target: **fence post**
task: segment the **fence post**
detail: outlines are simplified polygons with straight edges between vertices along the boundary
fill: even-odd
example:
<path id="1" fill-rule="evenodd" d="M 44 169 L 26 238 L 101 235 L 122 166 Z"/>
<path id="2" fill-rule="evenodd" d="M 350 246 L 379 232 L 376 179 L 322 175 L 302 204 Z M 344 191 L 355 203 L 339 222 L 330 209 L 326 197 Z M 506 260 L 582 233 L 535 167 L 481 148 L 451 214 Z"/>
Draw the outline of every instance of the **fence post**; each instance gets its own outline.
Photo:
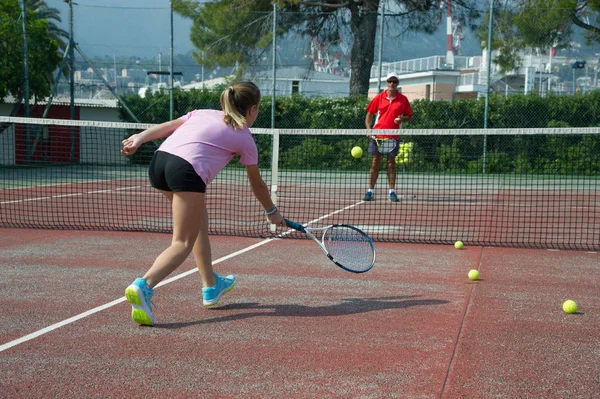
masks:
<path id="1" fill-rule="evenodd" d="M 492 59 L 491 55 L 492 49 L 492 41 L 493 19 L 493 12 L 494 8 L 493 3 L 494 0 L 490 0 L 489 18 L 488 29 L 487 58 L 487 75 L 485 104 L 484 115 L 484 128 L 487 129 L 488 127 L 488 114 L 489 102 L 490 90 L 491 70 L 492 66 L 491 63 Z M 487 135 L 484 135 L 482 171 L 484 175 L 486 173 L 487 143 Z"/>

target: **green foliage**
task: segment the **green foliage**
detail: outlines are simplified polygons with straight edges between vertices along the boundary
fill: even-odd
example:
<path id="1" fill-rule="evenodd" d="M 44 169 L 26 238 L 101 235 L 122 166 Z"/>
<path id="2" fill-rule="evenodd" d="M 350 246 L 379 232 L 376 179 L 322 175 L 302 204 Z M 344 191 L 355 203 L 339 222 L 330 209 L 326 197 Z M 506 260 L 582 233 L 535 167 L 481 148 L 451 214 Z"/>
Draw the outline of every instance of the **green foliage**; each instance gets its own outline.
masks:
<path id="1" fill-rule="evenodd" d="M 21 11 L 18 2 L 13 0 L 0 0 L 0 99 L 9 94 L 19 99 L 23 97 L 23 87 L 24 68 L 22 51 L 23 47 Z M 28 66 L 30 96 L 37 98 L 47 97 L 51 92 L 51 75 L 60 63 L 60 57 L 58 51 L 58 42 L 49 33 L 48 20 L 40 18 L 35 9 L 28 9 L 26 18 L 27 22 Z"/>
<path id="2" fill-rule="evenodd" d="M 573 0 L 527 0 L 518 2 L 508 2 L 499 8 L 497 4 L 494 14 L 492 48 L 500 52 L 493 61 L 501 67 L 502 72 L 513 70 L 520 64 L 520 49 L 529 48 L 547 50 L 553 47 L 559 49 L 570 48 L 576 33 L 584 33 L 587 44 L 600 41 L 600 27 L 597 22 L 600 15 L 600 1 L 596 0 L 581 1 Z M 482 22 L 476 35 L 487 49 L 488 24 Z M 481 21 L 488 21 L 489 16 L 485 15 Z"/>
<path id="3" fill-rule="evenodd" d="M 415 101 L 412 105 L 414 116 L 403 128 L 402 137 L 403 143 L 414 142 L 408 162 L 398 165 L 406 171 L 415 172 L 483 173 L 485 152 L 485 172 L 490 173 L 592 175 L 600 173 L 600 142 L 596 135 L 488 135 L 486 141 L 482 135 L 452 135 L 410 136 L 411 129 L 478 129 L 483 126 L 484 100 L 478 99 L 450 101 Z M 567 96 L 550 95 L 543 98 L 537 95 L 490 96 L 489 126 L 493 129 L 600 126 L 600 92 Z M 367 100 L 365 96 L 342 98 L 311 98 L 296 95 L 289 97 L 278 97 L 275 110 L 275 127 L 294 129 L 363 129 Z M 316 170 L 368 170 L 370 163 L 368 153 L 357 160 L 350 156 L 351 147 L 359 146 L 366 150 L 367 141 L 363 134 L 355 136 L 334 136 L 286 135 L 281 137 L 279 153 L 280 167 L 291 168 L 301 167 Z M 164 122 L 164 110 L 168 108 L 168 94 L 156 92 L 142 99 L 137 96 L 127 97 L 127 103 L 136 114 L 144 116 L 143 122 L 154 123 Z M 176 117 L 198 108 L 218 109 L 220 91 L 197 91 L 176 91 Z M 263 168 L 270 168 L 272 156 L 272 135 L 255 134 L 255 139 L 259 152 L 259 165 Z M 271 124 L 271 98 L 267 95 L 261 99 L 261 111 L 253 128 L 269 128 Z M 154 149 L 154 144 L 146 144 L 134 162 L 146 163 Z M 126 113 L 120 111 L 124 120 L 131 121 Z"/>
<path id="4" fill-rule="evenodd" d="M 169 117 L 170 101 L 169 94 L 167 90 L 154 93 L 148 91 L 143 98 L 136 94 L 129 95 L 123 99 L 134 115 L 143 123 L 162 123 L 168 121 Z M 174 89 L 174 117 L 176 118 L 196 109 L 220 109 L 220 94 L 221 90 L 216 91 L 204 90 L 197 90 L 185 91 L 178 89 Z M 131 122 L 136 122 L 123 107 L 119 107 L 119 116 L 122 121 Z"/>
<path id="5" fill-rule="evenodd" d="M 483 126 L 484 106 L 483 100 L 466 100 L 444 101 L 417 100 L 411 104 L 413 111 L 413 117 L 406 127 L 415 128 L 443 129 L 472 128 L 479 128 Z"/>
<path id="6" fill-rule="evenodd" d="M 300 141 L 299 144 L 285 151 L 280 163 L 283 168 L 294 168 L 301 164 L 304 165 L 304 161 L 306 158 L 306 154 L 310 154 L 311 161 L 307 168 L 314 169 L 330 168 L 334 165 L 330 164 L 335 161 L 335 157 L 331 156 L 333 153 L 333 149 L 331 146 L 324 143 L 318 138 L 314 137 L 309 137 Z"/>
<path id="7" fill-rule="evenodd" d="M 378 13 L 381 1 L 377 0 L 366 2 L 341 2 L 337 0 L 326 0 L 318 2 L 293 1 L 277 1 L 276 26 L 273 33 L 274 19 L 273 2 L 269 0 L 217 0 L 209 2 L 200 2 L 196 0 L 172 0 L 176 13 L 193 20 L 190 37 L 193 44 L 199 50 L 195 57 L 202 65 L 239 66 L 238 73 L 251 65 L 265 66 L 261 59 L 273 44 L 273 34 L 279 41 L 294 36 L 313 37 L 326 44 L 343 39 L 352 45 L 350 66 L 351 72 L 349 92 L 353 94 L 367 94 L 369 86 L 369 73 L 374 61 Z M 385 25 L 388 36 L 397 37 L 408 31 L 419 31 L 433 34 L 439 26 L 439 3 L 434 1 L 394 0 L 388 5 L 399 12 L 387 13 Z M 462 20 L 475 19 L 480 15 L 475 0 L 464 0 L 454 4 L 454 16 Z"/>

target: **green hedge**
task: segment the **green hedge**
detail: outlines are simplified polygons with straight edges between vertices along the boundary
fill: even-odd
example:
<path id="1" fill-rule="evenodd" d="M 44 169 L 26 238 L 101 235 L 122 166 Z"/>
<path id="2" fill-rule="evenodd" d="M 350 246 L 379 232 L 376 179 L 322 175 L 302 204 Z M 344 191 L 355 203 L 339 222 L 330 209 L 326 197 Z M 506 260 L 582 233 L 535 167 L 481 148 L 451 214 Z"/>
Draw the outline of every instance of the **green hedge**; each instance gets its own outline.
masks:
<path id="1" fill-rule="evenodd" d="M 591 92 L 586 94 L 566 95 L 550 95 L 543 98 L 534 94 L 530 95 L 490 96 L 488 128 L 521 128 L 565 126 L 576 127 L 600 126 L 600 92 Z M 339 128 L 364 129 L 365 108 L 369 100 L 363 96 L 339 98 L 310 98 L 297 95 L 289 97 L 277 97 L 275 123 L 278 128 L 332 129 Z M 414 115 L 412 120 L 405 125 L 405 129 L 428 128 L 482 128 L 484 119 L 484 99 L 470 100 L 440 101 L 417 100 L 412 103 Z M 125 101 L 134 114 L 144 123 L 161 123 L 168 120 L 169 94 L 160 92 L 154 94 L 148 93 L 145 99 L 135 95 L 126 96 Z M 174 93 L 174 108 L 176 117 L 199 108 L 220 109 L 219 102 L 220 91 L 197 90 L 183 91 L 176 89 Z M 261 103 L 261 111 L 254 127 L 267 128 L 271 126 L 271 97 L 264 96 Z M 135 122 L 121 106 L 119 112 L 121 120 L 128 122 Z"/>
<path id="2" fill-rule="evenodd" d="M 482 173 L 484 160 L 484 136 L 438 136 L 432 137 L 410 136 L 410 129 L 430 128 L 445 129 L 477 129 L 483 127 L 484 99 L 471 100 L 437 101 L 418 100 L 412 103 L 413 119 L 403 127 L 403 141 L 415 143 L 409 164 L 403 165 L 407 170 L 417 172 L 439 171 L 457 173 Z M 486 173 L 527 173 L 561 175 L 598 175 L 600 171 L 600 139 L 597 135 L 539 136 L 488 136 L 485 154 Z M 491 96 L 489 104 L 489 128 L 591 127 L 600 125 L 600 91 L 583 94 L 541 97 L 534 95 Z M 290 97 L 277 97 L 275 127 L 280 128 L 313 129 L 364 128 L 365 108 L 369 100 L 364 96 L 341 98 L 310 98 L 295 95 Z M 286 136 L 281 140 L 280 155 L 280 167 L 303 167 L 311 169 L 346 170 L 363 170 L 369 167 L 370 161 L 367 155 L 358 160 L 350 157 L 350 149 L 357 145 L 366 148 L 366 137 L 349 137 L 345 138 L 309 136 Z M 134 94 L 124 100 L 143 123 L 160 123 L 165 121 L 163 116 L 169 108 L 169 96 L 165 93 L 156 93 L 143 99 Z M 216 91 L 200 90 L 184 91 L 176 90 L 174 94 L 175 115 L 182 115 L 194 109 L 204 108 L 219 109 L 220 89 Z M 257 135 L 256 140 L 259 150 L 261 167 L 269 167 L 271 160 L 271 136 Z M 271 98 L 265 95 L 261 102 L 261 112 L 253 127 L 266 128 L 271 127 Z M 132 161 L 147 163 L 155 145 L 146 144 L 137 157 L 132 157 Z M 121 120 L 132 122 L 124 109 L 120 109 Z"/>

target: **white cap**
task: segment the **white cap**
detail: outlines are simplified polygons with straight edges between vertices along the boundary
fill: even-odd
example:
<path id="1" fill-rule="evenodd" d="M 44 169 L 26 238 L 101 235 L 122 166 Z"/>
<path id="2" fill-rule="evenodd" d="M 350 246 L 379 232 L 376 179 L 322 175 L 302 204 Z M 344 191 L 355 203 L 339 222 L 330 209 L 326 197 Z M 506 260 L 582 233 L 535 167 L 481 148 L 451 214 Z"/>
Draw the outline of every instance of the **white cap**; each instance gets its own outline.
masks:
<path id="1" fill-rule="evenodd" d="M 392 72 L 393 73 L 389 73 L 386 78 L 386 81 L 392 78 L 394 78 L 398 79 L 398 75 L 396 73 Z"/>

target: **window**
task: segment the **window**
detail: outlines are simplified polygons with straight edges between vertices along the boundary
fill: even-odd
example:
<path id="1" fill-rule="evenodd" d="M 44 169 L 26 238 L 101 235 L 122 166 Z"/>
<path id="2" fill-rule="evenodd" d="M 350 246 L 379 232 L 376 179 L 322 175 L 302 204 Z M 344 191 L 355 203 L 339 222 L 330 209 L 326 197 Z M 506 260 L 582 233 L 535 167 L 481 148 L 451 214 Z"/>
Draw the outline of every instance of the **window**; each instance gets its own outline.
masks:
<path id="1" fill-rule="evenodd" d="M 292 82 L 292 91 L 291 89 L 292 94 L 299 94 L 299 90 L 300 82 L 301 81 L 295 80 L 293 81 Z"/>
<path id="2" fill-rule="evenodd" d="M 431 85 L 429 84 L 426 85 L 426 89 L 425 98 L 428 100 L 432 99 L 431 98 Z"/>

